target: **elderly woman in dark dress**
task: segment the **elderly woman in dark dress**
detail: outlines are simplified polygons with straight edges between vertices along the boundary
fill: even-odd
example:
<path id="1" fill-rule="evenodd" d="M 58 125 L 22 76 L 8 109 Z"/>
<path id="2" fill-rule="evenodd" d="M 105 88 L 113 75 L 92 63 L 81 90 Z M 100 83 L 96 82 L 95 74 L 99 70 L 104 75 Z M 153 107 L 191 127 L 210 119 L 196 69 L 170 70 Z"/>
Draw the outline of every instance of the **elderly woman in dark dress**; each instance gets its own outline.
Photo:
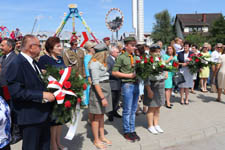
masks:
<path id="1" fill-rule="evenodd" d="M 44 73 L 47 65 L 48 65 L 61 68 L 65 68 L 66 67 L 61 56 L 62 51 L 63 49 L 61 45 L 60 40 L 58 37 L 49 37 L 46 42 L 45 46 L 46 50 L 48 53 L 48 55 L 46 54 L 40 57 L 38 64 Z M 67 148 L 60 144 L 60 139 L 62 127 L 62 124 L 56 123 L 56 121 L 54 118 L 53 121 L 51 123 L 51 150 L 57 150 L 61 149 L 62 150 L 66 150 Z"/>

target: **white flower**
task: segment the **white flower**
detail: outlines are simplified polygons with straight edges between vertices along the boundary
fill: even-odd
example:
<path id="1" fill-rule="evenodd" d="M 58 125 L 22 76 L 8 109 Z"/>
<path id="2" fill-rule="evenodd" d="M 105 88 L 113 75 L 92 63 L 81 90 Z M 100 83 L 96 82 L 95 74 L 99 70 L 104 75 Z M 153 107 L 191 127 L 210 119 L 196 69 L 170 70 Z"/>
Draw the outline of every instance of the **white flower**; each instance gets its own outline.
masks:
<path id="1" fill-rule="evenodd" d="M 141 64 L 144 64 L 144 61 L 141 61 Z"/>
<path id="2" fill-rule="evenodd" d="M 155 61 L 159 61 L 159 58 L 157 57 L 155 57 Z"/>
<path id="3" fill-rule="evenodd" d="M 153 69 L 155 69 L 155 66 L 153 64 Z"/>

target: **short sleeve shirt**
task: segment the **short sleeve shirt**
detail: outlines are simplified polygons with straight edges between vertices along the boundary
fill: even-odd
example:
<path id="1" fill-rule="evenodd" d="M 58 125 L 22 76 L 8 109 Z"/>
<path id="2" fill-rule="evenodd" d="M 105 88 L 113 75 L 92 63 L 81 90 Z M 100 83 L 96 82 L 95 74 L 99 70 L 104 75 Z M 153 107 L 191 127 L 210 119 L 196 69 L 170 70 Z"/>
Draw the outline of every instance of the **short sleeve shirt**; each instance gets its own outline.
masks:
<path id="1" fill-rule="evenodd" d="M 131 60 L 131 56 L 128 55 L 131 55 L 127 52 L 126 52 L 122 54 L 117 58 L 113 68 L 113 71 L 118 71 L 122 73 L 128 74 L 133 73 L 135 72 L 135 68 L 134 66 L 136 62 L 137 58 L 136 56 L 133 56 L 133 61 L 134 65 L 132 67 Z M 122 78 L 122 80 L 121 78 L 122 82 L 135 82 L 136 80 L 137 79 Z"/>

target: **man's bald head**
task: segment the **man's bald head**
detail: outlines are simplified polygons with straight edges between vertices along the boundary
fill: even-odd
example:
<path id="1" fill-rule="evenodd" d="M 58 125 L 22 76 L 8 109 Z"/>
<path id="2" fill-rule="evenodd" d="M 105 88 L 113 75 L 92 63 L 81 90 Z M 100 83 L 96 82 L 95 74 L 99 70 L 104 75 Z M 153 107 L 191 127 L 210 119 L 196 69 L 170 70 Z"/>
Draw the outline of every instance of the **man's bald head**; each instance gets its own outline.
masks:
<path id="1" fill-rule="evenodd" d="M 39 41 L 37 37 L 33 35 L 27 34 L 29 35 L 25 35 L 22 40 L 21 47 L 22 52 L 24 50 L 28 50 L 33 43 L 33 41 L 37 41 L 38 40 Z"/>
<path id="2" fill-rule="evenodd" d="M 21 50 L 24 54 L 25 53 L 33 58 L 33 59 L 39 56 L 41 49 L 40 41 L 39 40 L 36 36 L 32 35 L 28 35 L 24 36 L 24 37 L 21 44 Z"/>

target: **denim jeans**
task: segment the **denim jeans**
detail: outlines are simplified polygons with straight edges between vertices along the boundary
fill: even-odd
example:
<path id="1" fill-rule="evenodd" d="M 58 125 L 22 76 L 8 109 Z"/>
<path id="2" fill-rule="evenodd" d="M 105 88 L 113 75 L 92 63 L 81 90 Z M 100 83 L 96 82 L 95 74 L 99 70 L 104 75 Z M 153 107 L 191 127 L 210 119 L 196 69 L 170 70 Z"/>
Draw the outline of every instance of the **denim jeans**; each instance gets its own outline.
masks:
<path id="1" fill-rule="evenodd" d="M 135 132 L 135 115 L 137 108 L 138 104 L 139 92 L 139 84 L 123 83 L 122 86 L 123 104 L 123 125 L 124 133 L 128 133 Z"/>

